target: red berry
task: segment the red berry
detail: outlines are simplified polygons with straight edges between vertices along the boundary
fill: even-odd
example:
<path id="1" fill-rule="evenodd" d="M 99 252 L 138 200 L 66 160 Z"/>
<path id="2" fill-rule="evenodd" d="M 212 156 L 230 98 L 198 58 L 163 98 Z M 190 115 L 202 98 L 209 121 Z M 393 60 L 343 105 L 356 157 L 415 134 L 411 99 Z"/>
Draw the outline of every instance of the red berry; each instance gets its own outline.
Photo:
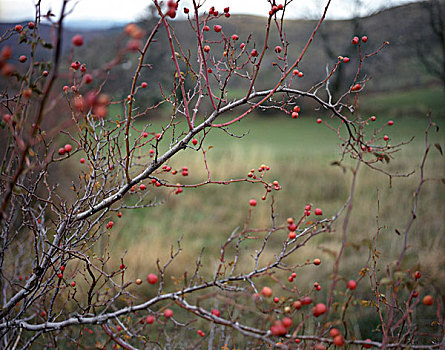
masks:
<path id="1" fill-rule="evenodd" d="M 350 61 L 349 57 L 344 57 L 343 60 L 344 63 L 348 63 Z"/>
<path id="2" fill-rule="evenodd" d="M 281 53 L 282 49 L 281 46 L 276 46 L 274 50 L 275 50 L 276 53 Z"/>
<path id="3" fill-rule="evenodd" d="M 93 80 L 93 78 L 91 74 L 85 74 L 84 78 L 83 79 L 84 83 L 86 84 L 90 84 Z"/>
<path id="4" fill-rule="evenodd" d="M 193 138 L 192 140 L 192 144 L 195 145 L 197 145 L 198 141 L 196 138 Z"/>
<path id="5" fill-rule="evenodd" d="M 160 140 L 162 136 L 162 134 L 161 133 L 157 133 L 155 137 L 156 137 L 156 140 Z"/>
<path id="6" fill-rule="evenodd" d="M 423 299 L 423 304 L 427 306 L 433 305 L 434 301 L 433 297 L 430 295 L 426 295 Z"/>
<path id="7" fill-rule="evenodd" d="M 58 153 L 60 155 L 64 155 L 66 152 L 65 148 L 59 148 Z"/>
<path id="8" fill-rule="evenodd" d="M 126 265 L 125 267 L 125 264 L 121 264 L 120 267 L 121 270 L 125 269 Z"/>
<path id="9" fill-rule="evenodd" d="M 344 344 L 344 339 L 342 335 L 339 335 L 335 336 L 333 341 L 336 346 L 343 346 Z"/>
<path id="10" fill-rule="evenodd" d="M 205 52 L 209 52 L 210 50 L 210 46 L 206 45 L 205 45 L 203 49 L 204 49 Z"/>
<path id="11" fill-rule="evenodd" d="M 322 119 L 320 118 L 319 118 L 315 121 L 319 124 L 323 123 L 322 122 Z"/>
<path id="12" fill-rule="evenodd" d="M 388 139 L 390 138 L 386 135 L 384 135 L 383 139 L 386 141 L 390 140 Z"/>
<path id="13" fill-rule="evenodd" d="M 138 285 L 142 284 L 142 280 L 139 278 L 137 279 L 135 280 L 137 281 L 135 281 L 137 285 Z"/>
<path id="14" fill-rule="evenodd" d="M 319 304 L 316 304 L 312 311 L 313 315 L 316 317 L 317 317 L 325 313 L 327 309 L 325 304 L 321 303 L 317 303 Z"/>
<path id="15" fill-rule="evenodd" d="M 249 199 L 249 205 L 253 207 L 255 207 L 257 205 L 257 201 L 255 199 L 251 199 L 250 201 Z"/>
<path id="16" fill-rule="evenodd" d="M 371 348 L 372 346 L 372 344 L 363 344 L 363 347 L 366 348 Z M 368 338 L 368 339 L 365 340 L 365 342 L 370 342 L 368 343 L 372 342 L 372 340 Z"/>
<path id="17" fill-rule="evenodd" d="M 287 328 L 291 327 L 292 323 L 292 319 L 288 317 L 284 317 L 286 318 L 283 318 L 282 322 L 283 326 Z"/>
<path id="18" fill-rule="evenodd" d="M 356 285 L 357 285 L 355 281 L 353 280 L 349 280 L 346 285 L 346 289 L 347 288 L 351 290 L 355 290 L 356 289 Z"/>
<path id="19" fill-rule="evenodd" d="M 388 120 L 388 125 L 390 126 L 394 125 L 394 121 L 390 120 L 389 122 Z"/>
<path id="20" fill-rule="evenodd" d="M 246 43 L 241 43 L 240 46 L 241 49 L 244 49 L 246 45 L 244 44 Z"/>
<path id="21" fill-rule="evenodd" d="M 309 297 L 303 297 L 305 298 L 301 299 L 301 303 L 304 305 L 310 305 L 312 303 L 312 299 Z"/>
<path id="22" fill-rule="evenodd" d="M 210 31 L 210 27 L 206 25 L 206 26 L 203 27 L 203 30 L 206 31 Z"/>
<path id="23" fill-rule="evenodd" d="M 72 151 L 72 146 L 70 144 L 66 144 L 64 147 L 65 151 L 69 153 L 70 152 Z"/>
<path id="24" fill-rule="evenodd" d="M 28 23 L 28 28 L 30 29 L 34 29 L 35 27 L 35 23 L 31 21 L 31 22 Z"/>
<path id="25" fill-rule="evenodd" d="M 113 221 L 109 221 L 106 226 L 107 229 L 111 229 L 113 227 L 114 223 Z"/>
<path id="26" fill-rule="evenodd" d="M 61 265 L 59 269 L 61 269 L 59 270 L 63 272 L 65 270 L 65 266 L 63 265 L 62 266 Z"/>
<path id="27" fill-rule="evenodd" d="M 301 109 L 300 106 L 297 105 L 293 107 L 293 111 L 298 113 L 298 111 L 299 113 Z"/>
<path id="28" fill-rule="evenodd" d="M 293 307 L 298 310 L 299 309 L 303 306 L 301 305 L 303 305 L 301 301 L 296 301 L 293 303 Z"/>
<path id="29" fill-rule="evenodd" d="M 237 41 L 239 38 L 237 34 L 233 34 L 232 36 L 232 40 Z"/>
<path id="30" fill-rule="evenodd" d="M 256 49 L 252 49 L 251 54 L 252 57 L 257 57 L 258 55 L 258 51 Z"/>
<path id="31" fill-rule="evenodd" d="M 313 260 L 313 264 L 318 266 L 319 265 L 321 264 L 321 260 L 318 258 L 316 258 Z"/>
<path id="32" fill-rule="evenodd" d="M 352 40 L 351 42 L 353 45 L 357 45 L 359 43 L 359 39 L 356 35 Z"/>
<path id="33" fill-rule="evenodd" d="M 366 36 L 362 36 L 361 40 L 362 38 L 362 42 L 366 43 L 368 41 L 368 37 Z"/>
<path id="34" fill-rule="evenodd" d="M 213 29 L 214 29 L 215 32 L 221 32 L 222 28 L 222 26 L 220 25 L 214 25 Z"/>
<path id="35" fill-rule="evenodd" d="M 351 91 L 357 91 L 361 90 L 362 87 L 361 84 L 358 83 L 352 86 Z"/>
<path id="36" fill-rule="evenodd" d="M 214 316 L 219 317 L 220 317 L 220 311 L 217 309 L 213 309 L 211 312 Z"/>
<path id="37" fill-rule="evenodd" d="M 63 273 L 58 273 L 57 275 L 59 279 L 62 279 L 63 277 Z"/>
<path id="38" fill-rule="evenodd" d="M 279 321 L 275 321 L 274 326 L 273 324 L 270 328 L 271 333 L 275 336 L 282 336 L 286 334 L 287 332 L 286 327 Z"/>
<path id="39" fill-rule="evenodd" d="M 288 237 L 289 239 L 293 239 L 296 238 L 296 232 L 294 231 L 292 231 L 288 233 Z"/>
<path id="40" fill-rule="evenodd" d="M 294 119 L 298 118 L 299 114 L 296 112 L 292 112 L 291 117 L 292 115 L 293 120 Z"/>
<path id="41" fill-rule="evenodd" d="M 269 287 L 266 286 L 262 288 L 261 293 L 264 297 L 268 297 L 272 296 L 272 289 Z"/>
<path id="42" fill-rule="evenodd" d="M 223 11 L 225 12 L 223 13 L 228 13 L 230 9 L 229 7 L 225 7 Z"/>
<path id="43" fill-rule="evenodd" d="M 173 311 L 170 309 L 166 309 L 164 312 L 164 317 L 169 318 L 173 316 Z"/>
<path id="44" fill-rule="evenodd" d="M 329 332 L 329 333 L 331 337 L 335 337 L 339 335 L 340 335 L 340 333 L 338 329 L 334 328 L 332 328 Z"/>
<path id="45" fill-rule="evenodd" d="M 143 184 L 142 183 L 139 187 L 141 191 L 142 189 L 142 191 L 146 189 L 146 186 Z"/>
<path id="46" fill-rule="evenodd" d="M 147 278 L 147 282 L 150 284 L 156 284 L 158 280 L 158 276 L 156 274 L 152 273 L 148 274 Z"/>
<path id="47" fill-rule="evenodd" d="M 27 61 L 27 57 L 24 55 L 22 55 L 19 57 L 19 61 L 22 63 L 23 63 Z"/>
<path id="48" fill-rule="evenodd" d="M 15 31 L 17 32 L 21 32 L 23 29 L 24 28 L 20 25 L 16 25 L 14 28 Z"/>
<path id="49" fill-rule="evenodd" d="M 299 73 L 298 71 L 298 77 L 301 77 L 299 78 L 303 77 L 304 73 L 300 71 Z"/>
<path id="50" fill-rule="evenodd" d="M 189 13 L 189 9 L 185 7 L 184 8 L 184 13 L 187 14 Z"/>
<path id="51" fill-rule="evenodd" d="M 375 121 L 376 119 L 376 117 L 375 116 L 371 116 L 371 121 Z"/>
<path id="52" fill-rule="evenodd" d="M 279 298 L 278 297 L 274 297 L 273 301 L 275 302 L 273 303 L 278 303 L 279 302 Z"/>
<path id="53" fill-rule="evenodd" d="M 84 42 L 83 37 L 82 35 L 79 34 L 75 35 L 72 39 L 72 44 L 75 46 L 82 46 Z"/>
<path id="54" fill-rule="evenodd" d="M 294 223 L 292 223 L 288 225 L 288 230 L 291 231 L 295 231 L 297 229 L 297 225 Z"/>
<path id="55" fill-rule="evenodd" d="M 320 208 L 316 208 L 314 212 L 315 214 L 315 215 L 319 216 L 322 215 L 322 210 Z"/>
<path id="56" fill-rule="evenodd" d="M 150 315 L 146 317 L 145 322 L 148 324 L 153 324 L 155 320 L 154 316 Z"/>
<path id="57" fill-rule="evenodd" d="M 142 88 L 146 88 L 148 84 L 146 82 L 142 82 L 141 85 Z"/>
<path id="58" fill-rule="evenodd" d="M 75 287 L 76 286 L 76 282 L 74 280 L 71 284 L 72 287 Z"/>

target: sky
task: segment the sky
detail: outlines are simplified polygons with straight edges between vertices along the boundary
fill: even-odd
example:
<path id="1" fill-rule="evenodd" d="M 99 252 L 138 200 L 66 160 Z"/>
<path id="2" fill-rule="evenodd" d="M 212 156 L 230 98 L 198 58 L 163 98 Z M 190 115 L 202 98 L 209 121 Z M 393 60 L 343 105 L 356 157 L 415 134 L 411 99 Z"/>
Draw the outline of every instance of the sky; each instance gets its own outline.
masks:
<path id="1" fill-rule="evenodd" d="M 151 1 L 146 0 L 71 0 L 69 8 L 74 8 L 67 20 L 73 22 L 82 21 L 131 22 L 143 17 L 147 6 Z M 357 14 L 366 15 L 384 6 L 405 4 L 417 0 L 332 0 L 328 13 L 328 19 L 340 19 L 349 18 Z M 207 0 L 203 8 L 207 10 L 211 5 L 221 12 L 224 7 L 229 6 L 231 14 L 248 14 L 266 16 L 271 6 L 266 0 Z M 14 22 L 34 18 L 34 5 L 38 0 L 0 0 L 0 22 Z M 290 5 L 286 18 L 313 18 L 321 14 L 327 0 L 294 0 Z M 45 12 L 50 8 L 55 14 L 60 11 L 62 0 L 41 0 L 42 8 Z M 181 14 L 184 6 L 191 7 L 192 0 L 181 0 L 179 6 Z M 285 2 L 283 0 L 277 0 L 277 4 Z"/>

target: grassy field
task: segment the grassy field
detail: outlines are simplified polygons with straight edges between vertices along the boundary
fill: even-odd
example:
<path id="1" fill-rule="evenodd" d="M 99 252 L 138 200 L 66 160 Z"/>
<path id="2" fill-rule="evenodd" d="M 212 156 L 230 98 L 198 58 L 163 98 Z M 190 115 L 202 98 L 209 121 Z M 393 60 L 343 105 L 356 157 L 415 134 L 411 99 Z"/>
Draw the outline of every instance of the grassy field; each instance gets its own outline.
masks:
<path id="1" fill-rule="evenodd" d="M 284 115 L 270 116 L 255 115 L 233 126 L 229 130 L 236 134 L 249 133 L 243 139 L 236 139 L 219 130 L 212 131 L 204 143 L 205 148 L 212 147 L 206 154 L 213 181 L 245 177 L 251 168 L 257 168 L 263 163 L 272 167 L 266 177 L 269 182 L 277 179 L 284 189 L 274 194 L 276 212 L 280 225 L 290 216 L 300 216 L 306 203 L 322 208 L 326 216 L 333 215 L 347 199 L 351 178 L 351 172 L 329 164 L 341 157 L 338 137 L 324 125 L 315 124 L 314 118 L 307 116 L 294 121 Z M 253 211 L 251 226 L 258 228 L 270 227 L 270 200 L 260 201 L 265 189 L 259 184 L 238 183 L 226 186 L 212 185 L 192 190 L 187 188 L 181 195 L 172 197 L 163 205 L 153 208 L 124 212 L 124 216 L 117 222 L 118 238 L 113 248 L 116 254 L 127 251 L 126 260 L 131 267 L 129 277 L 141 276 L 155 267 L 155 256 L 146 254 L 148 248 L 164 261 L 168 258 L 171 244 L 183 236 L 183 251 L 171 268 L 170 273 L 177 276 L 186 268 L 193 269 L 194 259 L 201 248 L 206 247 L 204 263 L 209 273 L 213 271 L 219 247 L 235 228 L 242 226 L 249 210 L 248 200 L 255 197 L 260 203 Z M 383 252 L 382 261 L 389 263 L 397 257 L 403 239 L 394 230 L 403 230 L 409 217 L 413 193 L 419 180 L 418 168 L 424 151 L 424 132 L 426 125 L 426 106 L 419 117 L 394 117 L 395 125 L 385 130 L 393 144 L 415 138 L 383 169 L 400 174 L 416 170 L 409 178 L 394 178 L 391 185 L 388 177 L 361 166 L 352 219 L 349 229 L 349 245 L 343 265 L 345 277 L 353 278 L 365 261 L 360 259 L 368 254 L 368 243 L 377 231 L 376 216 L 382 229 L 379 243 Z M 445 279 L 444 271 L 440 268 L 445 262 L 442 252 L 445 245 L 438 240 L 444 233 L 443 207 L 444 189 L 438 181 L 431 181 L 423 188 L 418 217 L 410 235 L 411 246 L 404 268 L 412 268 L 419 265 L 433 278 Z M 194 183 L 205 180 L 206 175 L 202 154 L 188 149 L 177 159 L 172 160 L 171 166 L 178 169 L 188 165 L 190 176 L 186 179 L 179 176 L 177 182 Z M 299 254 L 300 261 L 317 256 L 328 261 L 332 258 L 329 252 L 338 250 L 340 233 L 334 232 L 316 240 Z M 414 99 L 412 92 L 393 95 L 395 103 L 390 103 L 386 95 L 372 96 L 363 106 L 413 105 L 422 99 L 422 93 Z M 427 164 L 427 177 L 443 178 L 444 160 L 436 149 L 432 149 Z M 389 118 L 387 113 L 376 113 L 377 119 L 369 128 L 380 128 Z M 443 141 L 443 132 L 431 132 L 431 139 L 437 142 Z M 162 199 L 167 193 L 161 189 L 153 192 L 157 199 Z M 328 263 L 319 278 L 326 278 L 331 272 Z M 284 231 L 274 241 L 278 247 L 286 235 Z M 160 128 L 159 121 L 154 121 L 150 129 Z M 347 169 L 354 163 L 346 158 L 344 162 Z M 309 272 L 308 277 L 301 276 L 302 282 L 312 279 Z M 380 212 L 377 211 L 377 192 L 380 200 Z M 444 105 L 434 100 L 440 112 Z M 247 267 L 250 259 L 247 254 L 245 258 Z M 273 256 L 271 251 L 264 261 Z"/>

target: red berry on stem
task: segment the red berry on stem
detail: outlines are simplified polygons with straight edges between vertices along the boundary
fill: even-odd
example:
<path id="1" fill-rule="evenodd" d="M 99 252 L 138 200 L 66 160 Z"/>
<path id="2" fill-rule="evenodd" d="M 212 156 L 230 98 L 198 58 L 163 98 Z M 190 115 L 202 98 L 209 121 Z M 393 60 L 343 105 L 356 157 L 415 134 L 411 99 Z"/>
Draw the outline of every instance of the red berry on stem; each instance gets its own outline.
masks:
<path id="1" fill-rule="evenodd" d="M 251 199 L 250 201 L 249 199 L 249 205 L 253 207 L 255 207 L 257 205 L 257 201 L 255 199 Z"/>
<path id="2" fill-rule="evenodd" d="M 213 27 L 215 32 L 221 32 L 222 28 L 222 26 L 220 25 L 214 25 L 214 27 Z"/>
<path id="3" fill-rule="evenodd" d="M 363 347 L 366 348 L 371 348 L 372 346 L 372 344 L 363 344 Z M 371 343 L 372 341 L 372 340 L 368 338 L 368 339 L 365 340 L 365 342 L 367 342 Z"/>
<path id="4" fill-rule="evenodd" d="M 252 57 L 257 57 L 258 55 L 258 51 L 256 49 L 252 49 L 251 54 Z"/>
<path id="5" fill-rule="evenodd" d="M 346 285 L 346 289 L 347 288 L 351 290 L 355 290 L 356 289 L 356 285 L 357 285 L 355 281 L 353 280 L 349 280 Z"/>
<path id="6" fill-rule="evenodd" d="M 237 41 L 239 38 L 237 34 L 233 34 L 232 36 L 232 40 Z"/>
<path id="7" fill-rule="evenodd" d="M 211 312 L 214 316 L 219 317 L 220 317 L 220 311 L 217 309 L 213 309 Z"/>
<path id="8" fill-rule="evenodd" d="M 344 339 L 342 335 L 337 335 L 337 336 L 333 338 L 335 339 L 333 341 L 336 346 L 343 346 L 344 344 Z"/>
<path id="9" fill-rule="evenodd" d="M 394 125 L 394 121 L 390 120 L 389 122 L 388 120 L 388 125 L 390 126 Z"/>
<path id="10" fill-rule="evenodd" d="M 353 45 L 357 45 L 359 43 L 359 39 L 356 35 L 352 40 L 351 42 Z"/>
<path id="11" fill-rule="evenodd" d="M 366 43 L 368 41 L 368 37 L 366 36 L 362 36 L 362 42 Z"/>
<path id="12" fill-rule="evenodd" d="M 289 239 L 293 239 L 296 238 L 296 232 L 294 231 L 292 231 L 288 233 L 288 237 Z"/>
<path id="13" fill-rule="evenodd" d="M 173 311 L 170 309 L 166 309 L 164 312 L 164 317 L 169 318 L 173 316 Z"/>
<path id="14" fill-rule="evenodd" d="M 318 266 L 319 265 L 321 264 L 321 260 L 318 258 L 316 258 L 313 260 L 313 264 Z"/>
<path id="15" fill-rule="evenodd" d="M 197 145 L 198 141 L 196 138 L 193 138 L 192 140 L 192 144 L 195 145 Z"/>
<path id="16" fill-rule="evenodd" d="M 65 151 L 69 153 L 70 152 L 72 151 L 72 146 L 70 144 L 66 144 L 64 147 Z"/>
<path id="17" fill-rule="evenodd" d="M 155 320 L 154 316 L 150 315 L 148 317 L 147 315 L 145 322 L 148 324 L 153 324 Z"/>
<path id="18" fill-rule="evenodd" d="M 322 122 L 322 120 L 323 119 L 319 118 L 316 120 L 317 124 L 321 124 Z"/>
<path id="19" fill-rule="evenodd" d="M 316 208 L 314 212 L 316 213 L 314 214 L 318 216 L 322 215 L 322 210 L 320 208 Z"/>
<path id="20" fill-rule="evenodd" d="M 348 63 L 350 61 L 349 57 L 344 57 L 343 60 L 344 63 Z"/>

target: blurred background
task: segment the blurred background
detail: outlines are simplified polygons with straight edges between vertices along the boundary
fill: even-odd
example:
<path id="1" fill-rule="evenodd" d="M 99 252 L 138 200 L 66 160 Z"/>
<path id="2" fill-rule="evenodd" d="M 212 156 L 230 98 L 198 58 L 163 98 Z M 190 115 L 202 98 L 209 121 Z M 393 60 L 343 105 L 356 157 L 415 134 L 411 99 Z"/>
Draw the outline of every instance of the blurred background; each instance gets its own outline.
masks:
<path id="1" fill-rule="evenodd" d="M 375 52 L 386 40 L 391 44 L 366 62 L 359 77 L 367 81 L 354 115 L 366 118 L 375 115 L 377 120 L 367 127 L 370 132 L 384 126 L 390 119 L 396 123 L 384 131 L 393 144 L 412 140 L 383 167 L 389 172 L 404 174 L 415 171 L 412 176 L 391 179 L 362 166 L 348 237 L 349 241 L 341 268 L 345 280 L 356 279 L 368 256 L 370 245 L 378 230 L 382 271 L 397 258 L 404 238 L 395 231 L 403 231 L 409 218 L 413 195 L 419 180 L 419 167 L 423 153 L 428 112 L 442 129 L 445 118 L 445 2 L 437 0 L 422 1 L 334 1 L 322 26 L 299 68 L 305 76 L 297 81 L 297 89 L 308 89 L 316 82 L 324 78 L 340 56 L 348 56 L 352 61 L 341 65 L 329 84 L 333 98 L 341 96 L 350 86 L 358 65 L 357 47 L 351 44 L 352 37 L 366 35 L 370 40 L 361 46 L 365 53 Z M 223 131 L 213 130 L 206 139 L 204 148 L 213 147 L 206 153 L 210 170 L 216 180 L 245 177 L 252 167 L 256 169 L 263 163 L 271 167 L 266 179 L 270 182 L 277 179 L 284 190 L 274 194 L 278 222 L 283 225 L 287 217 L 299 217 L 308 203 L 323 209 L 324 216 L 333 215 L 348 198 L 353 161 L 345 159 L 342 167 L 332 165 L 342 157 L 337 135 L 324 125 L 314 122 L 319 116 L 334 126 L 336 122 L 311 102 L 301 99 L 301 117 L 296 120 L 277 110 L 259 111 L 228 129 L 234 134 L 249 133 L 241 139 L 231 138 Z M 115 218 L 113 249 L 116 265 L 124 254 L 129 278 L 142 277 L 155 268 L 156 256 L 165 261 L 169 257 L 170 245 L 183 236 L 183 250 L 170 269 L 172 283 L 183 274 L 185 268 L 193 271 L 196 257 L 203 246 L 207 249 L 203 260 L 204 270 L 210 274 L 214 271 L 220 246 L 233 230 L 243 225 L 249 210 L 249 198 L 255 198 L 259 203 L 252 213 L 251 228 L 270 227 L 270 198 L 262 202 L 263 187 L 242 183 L 227 186 L 208 186 L 194 190 L 187 190 L 158 207 L 123 212 L 122 218 Z M 156 20 L 153 8 L 145 7 L 146 1 L 133 1 L 131 6 L 123 6 L 121 1 L 79 1 L 68 20 L 63 40 L 66 71 L 71 59 L 80 59 L 92 72 L 107 64 L 127 41 L 122 29 L 127 22 L 135 21 L 147 32 Z M 426 166 L 426 175 L 430 180 L 422 190 L 417 218 L 410 234 L 410 246 L 402 268 L 422 271 L 425 293 L 445 288 L 444 199 L 444 160 L 438 149 L 431 149 Z M 204 8 L 231 6 L 231 17 L 219 19 L 211 24 L 221 24 L 226 35 L 238 34 L 242 43 L 251 34 L 257 45 L 263 41 L 268 5 L 260 6 L 258 1 L 233 1 L 209 1 Z M 149 87 L 137 96 L 136 103 L 141 108 L 162 99 L 160 86 L 168 87 L 174 70 L 164 62 L 171 60 L 165 33 L 162 29 L 146 59 L 152 67 L 143 71 L 140 81 L 146 81 Z M 333 259 L 340 243 L 340 233 L 335 230 L 328 235 L 320 236 L 302 250 L 294 264 L 318 257 L 325 263 L 314 278 L 314 266 L 304 267 L 298 277 L 302 291 L 309 291 L 317 279 L 327 291 Z M 309 37 L 324 6 L 324 1 L 292 2 L 285 24 L 291 59 L 296 57 Z M 98 76 L 96 86 L 106 77 L 107 82 L 103 89 L 115 101 L 126 99 L 138 58 L 134 53 L 112 69 L 108 76 Z M 0 33 L 15 24 L 33 19 L 31 1 L 4 1 L 0 2 Z M 169 164 L 175 168 L 188 167 L 190 176 L 182 183 L 201 182 L 206 176 L 202 154 L 189 150 Z M 196 40 L 184 15 L 179 15 L 173 24 L 183 49 L 194 47 Z M 148 124 L 150 129 L 158 132 L 171 113 L 169 105 L 152 112 L 139 122 L 141 128 Z M 273 54 L 266 57 L 266 61 L 256 89 L 268 87 L 280 76 L 272 66 Z M 71 168 L 59 169 L 61 182 L 70 183 L 76 179 L 73 169 L 81 168 L 77 159 L 73 159 Z M 371 314 L 359 321 L 363 337 L 374 337 L 371 325 L 379 321 Z M 242 97 L 247 84 L 235 80 L 230 90 L 230 98 Z M 86 43 L 71 56 L 71 39 L 77 32 L 83 35 Z M 443 130 L 430 132 L 432 143 L 443 143 Z M 278 250 L 287 234 L 282 230 L 272 241 Z M 50 26 L 41 25 L 43 40 L 51 41 Z M 124 113 L 120 104 L 110 107 L 110 117 Z M 13 56 L 25 53 L 26 47 L 17 43 Z M 276 30 L 272 34 L 270 48 L 280 43 Z M 58 2 L 44 4 L 57 15 Z M 151 198 L 162 199 L 167 193 L 160 189 Z M 246 268 L 253 262 L 247 252 L 243 257 Z M 273 259 L 274 250 L 270 249 L 262 260 Z M 178 13 L 191 3 L 181 0 Z M 360 297 L 371 298 L 367 285 Z M 421 306 L 418 318 L 428 318 Z M 251 242 L 245 248 L 254 249 L 258 242 Z M 209 31 L 209 40 L 217 35 Z M 1 81 L 0 88 L 4 88 L 7 81 Z"/>

